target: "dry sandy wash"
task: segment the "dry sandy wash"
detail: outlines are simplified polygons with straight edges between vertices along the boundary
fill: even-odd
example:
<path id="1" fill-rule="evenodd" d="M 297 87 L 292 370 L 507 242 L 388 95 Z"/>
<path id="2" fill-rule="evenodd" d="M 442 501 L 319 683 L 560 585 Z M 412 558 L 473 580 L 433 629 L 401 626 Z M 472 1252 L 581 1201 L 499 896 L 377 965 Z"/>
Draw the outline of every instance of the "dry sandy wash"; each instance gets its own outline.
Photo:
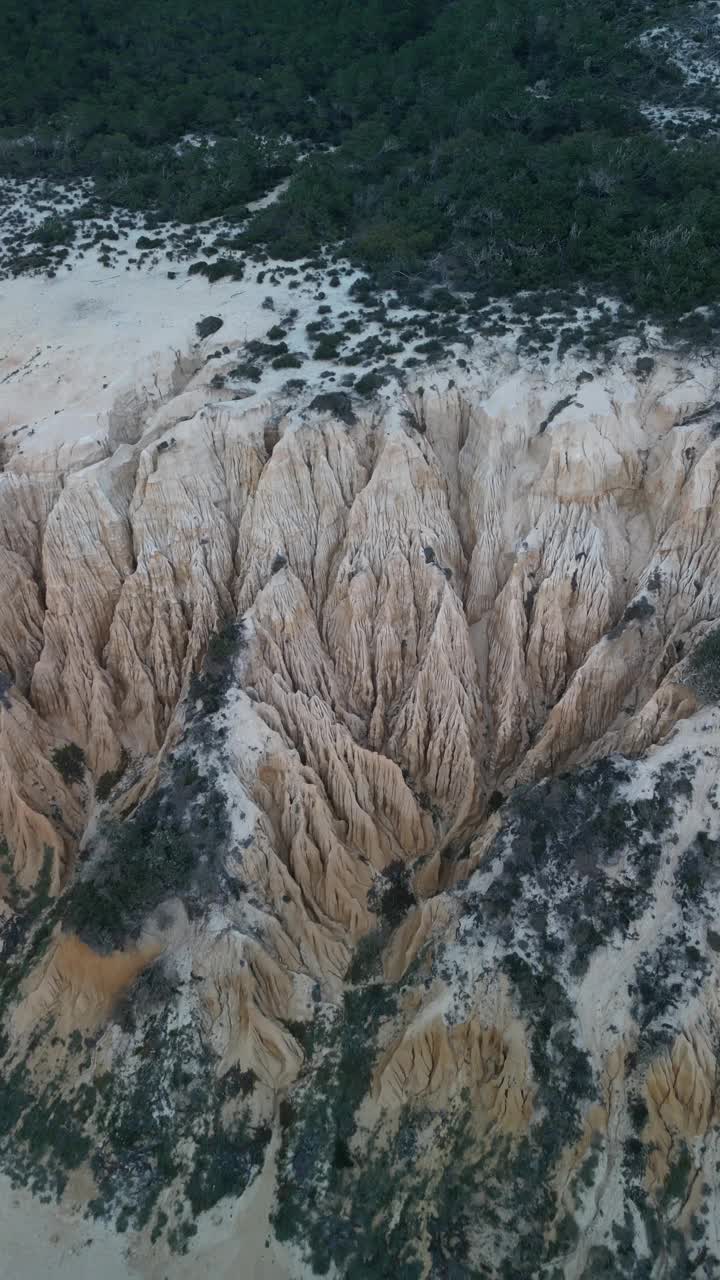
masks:
<path id="1" fill-rule="evenodd" d="M 720 585 L 720 377 L 712 362 L 621 353 L 610 367 L 574 362 L 522 369 L 507 347 L 474 349 L 464 367 L 429 372 L 371 404 L 346 397 L 311 408 L 319 383 L 289 395 L 279 379 L 229 399 L 216 378 L 270 322 L 252 289 L 153 278 L 94 289 L 84 267 L 73 281 L 5 283 L 15 318 L 0 360 L 0 825 L 8 850 L 1 875 L 7 1144 L 25 1154 L 10 1170 L 20 1184 L 64 1162 L 63 1203 L 122 1215 L 130 1253 L 117 1274 L 186 1275 L 206 1257 L 222 1274 L 376 1276 L 454 1276 L 717 1276 L 718 1045 L 716 836 L 717 716 L 692 670 L 692 651 L 717 620 Z M 16 1103 L 21 1071 L 51 1130 L 69 1106 L 82 1136 L 72 1158 L 31 1131 L 32 1102 Z M 224 319 L 221 333 L 199 342 L 193 323 L 210 310 Z M 202 1054 L 206 1106 L 185 1107 Z M 126 1125 L 150 1090 L 144 1142 Z M 148 1054 L 166 1054 L 169 1074 L 147 1084 Z M 220 1131 L 230 1134 L 221 1173 L 212 1165 Z M 199 675 L 212 635 L 220 631 L 205 677 Z M 170 1133 L 163 1156 L 154 1125 Z"/>

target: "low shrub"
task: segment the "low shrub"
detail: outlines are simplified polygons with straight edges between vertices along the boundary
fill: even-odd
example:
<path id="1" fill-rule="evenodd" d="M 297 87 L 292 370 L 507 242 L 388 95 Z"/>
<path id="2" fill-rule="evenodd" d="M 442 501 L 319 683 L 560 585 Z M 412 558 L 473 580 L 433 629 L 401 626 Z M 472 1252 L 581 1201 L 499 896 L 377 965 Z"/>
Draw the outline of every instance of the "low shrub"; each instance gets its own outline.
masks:
<path id="1" fill-rule="evenodd" d="M 720 701 L 720 627 L 716 627 L 703 638 L 694 651 L 690 663 L 690 671 L 700 693 L 711 701 Z"/>
<path id="2" fill-rule="evenodd" d="M 301 356 L 295 353 L 289 352 L 278 356 L 272 360 L 272 367 L 275 369 L 297 369 L 302 366 L 303 360 Z"/>
<path id="3" fill-rule="evenodd" d="M 51 761 L 68 785 L 79 784 L 84 780 L 86 766 L 84 752 L 76 743 L 70 743 L 53 751 L 51 755 Z"/>
<path id="4" fill-rule="evenodd" d="M 218 331 L 223 325 L 223 320 L 217 316 L 208 316 L 197 322 L 195 328 L 197 336 L 202 340 Z M 189 269 L 191 274 L 202 264 L 195 264 Z"/>
<path id="5" fill-rule="evenodd" d="M 127 768 L 129 761 L 128 753 L 123 749 L 121 754 L 121 758 L 116 769 L 107 771 L 101 775 L 96 784 L 95 791 L 96 796 L 99 800 L 104 801 L 108 799 L 112 791 L 122 778 Z"/>
<path id="6" fill-rule="evenodd" d="M 344 340 L 344 334 L 341 332 L 328 332 L 321 335 L 313 354 L 316 360 L 333 360 L 337 359 L 340 347 Z"/>

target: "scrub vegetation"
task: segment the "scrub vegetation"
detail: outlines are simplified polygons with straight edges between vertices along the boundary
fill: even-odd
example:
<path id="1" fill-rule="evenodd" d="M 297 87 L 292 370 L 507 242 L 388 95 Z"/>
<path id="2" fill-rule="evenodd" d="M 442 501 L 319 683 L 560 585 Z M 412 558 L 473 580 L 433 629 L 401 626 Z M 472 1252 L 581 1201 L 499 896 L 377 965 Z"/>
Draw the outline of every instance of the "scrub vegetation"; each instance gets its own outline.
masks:
<path id="1" fill-rule="evenodd" d="M 337 245 L 384 282 L 411 292 L 433 282 L 472 293 L 478 303 L 522 290 L 571 289 L 579 284 L 620 297 L 636 311 L 669 322 L 720 297 L 719 231 L 720 145 L 712 130 L 692 132 L 679 143 L 653 124 L 659 111 L 715 108 L 713 83 L 689 87 L 672 52 L 672 41 L 643 39 L 649 28 L 686 22 L 690 6 L 640 0 L 386 0 L 322 2 L 194 0 L 9 0 L 0 13 L 0 175 L 93 178 L 95 205 L 149 211 L 155 219 L 243 218 L 249 203 L 287 175 L 292 180 L 279 200 L 254 215 L 238 241 L 287 260 L 312 255 L 325 244 Z M 83 206 L 62 225 L 52 217 L 37 230 L 38 237 L 73 237 L 72 221 L 89 215 Z M 703 332 L 713 319 L 704 314 L 693 321 Z M 692 35 L 702 55 L 702 27 Z"/>

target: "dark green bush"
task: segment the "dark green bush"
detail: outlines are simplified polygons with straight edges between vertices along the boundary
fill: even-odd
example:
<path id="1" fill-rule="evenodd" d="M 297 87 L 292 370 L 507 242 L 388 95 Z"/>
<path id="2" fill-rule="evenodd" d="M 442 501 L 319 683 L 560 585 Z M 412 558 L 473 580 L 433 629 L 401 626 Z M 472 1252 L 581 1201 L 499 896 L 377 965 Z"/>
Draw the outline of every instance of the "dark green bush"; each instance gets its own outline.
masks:
<path id="1" fill-rule="evenodd" d="M 75 229 L 72 225 L 56 215 L 52 215 L 44 220 L 38 227 L 34 233 L 33 238 L 36 242 L 49 247 L 72 244 L 75 237 Z"/>
<path id="2" fill-rule="evenodd" d="M 187 273 L 191 275 L 196 274 L 204 275 L 212 283 L 225 277 L 239 281 L 244 277 L 244 266 L 241 260 L 236 259 L 218 258 L 211 262 L 199 261 L 191 265 Z"/>
<path id="3" fill-rule="evenodd" d="M 316 360 L 335 360 L 338 355 L 340 347 L 344 340 L 344 334 L 341 332 L 321 334 L 313 355 Z"/>
<path id="4" fill-rule="evenodd" d="M 95 790 L 96 796 L 100 801 L 106 801 L 109 797 L 112 791 L 118 784 L 122 778 L 127 768 L 129 762 L 129 758 L 126 751 L 122 749 L 121 758 L 115 770 L 110 770 L 101 775 L 97 781 Z"/>
<path id="5" fill-rule="evenodd" d="M 244 1133 L 229 1132 L 220 1129 L 203 1138 L 197 1145 L 193 1160 L 193 1168 L 185 1189 L 194 1216 L 213 1207 L 219 1200 L 226 1196 L 239 1197 L 262 1165 L 265 1149 L 272 1134 L 266 1126 Z"/>
<path id="6" fill-rule="evenodd" d="M 720 627 L 716 627 L 703 638 L 694 651 L 690 663 L 690 669 L 693 677 L 702 695 L 713 701 L 720 701 Z"/>
<path id="7" fill-rule="evenodd" d="M 84 752 L 77 744 L 71 743 L 60 748 L 56 748 L 51 754 L 52 763 L 60 773 L 66 783 L 70 785 L 80 783 L 84 780 L 86 766 Z"/>
<path id="8" fill-rule="evenodd" d="M 303 360 L 300 355 L 293 353 L 289 353 L 278 356 L 272 360 L 272 368 L 279 369 L 289 368 L 296 369 L 302 367 Z"/>
<path id="9" fill-rule="evenodd" d="M 384 375 L 376 371 L 371 371 L 358 378 L 355 384 L 355 389 L 357 393 L 365 397 L 370 397 L 384 385 L 387 380 Z"/>
<path id="10" fill-rule="evenodd" d="M 195 327 L 198 338 L 204 339 L 218 331 L 223 326 L 223 320 L 217 316 L 207 316 L 196 323 Z"/>
<path id="11" fill-rule="evenodd" d="M 234 367 L 227 376 L 233 379 L 241 379 L 256 382 L 260 381 L 262 374 L 262 367 L 250 362 L 244 362 Z"/>

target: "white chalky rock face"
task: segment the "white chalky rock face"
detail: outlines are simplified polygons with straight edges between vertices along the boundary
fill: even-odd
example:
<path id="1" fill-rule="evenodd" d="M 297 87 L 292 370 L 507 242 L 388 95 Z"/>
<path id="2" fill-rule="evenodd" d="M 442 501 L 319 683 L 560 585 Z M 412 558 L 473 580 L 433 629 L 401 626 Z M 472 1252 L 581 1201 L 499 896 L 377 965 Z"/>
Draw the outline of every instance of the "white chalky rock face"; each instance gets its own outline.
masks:
<path id="1" fill-rule="evenodd" d="M 169 881 L 134 930 L 101 953 L 58 923 L 7 1014 L 16 1051 L 38 1056 L 28 1037 L 51 1015 L 64 1031 L 96 1034 L 105 1070 L 130 1052 L 112 1012 L 142 973 L 165 973 L 176 1034 L 200 1027 L 217 1079 L 253 1079 L 253 1124 L 272 1126 L 276 1096 L 294 1087 L 301 1116 L 314 1086 L 317 1049 L 300 1030 L 322 1015 L 330 1039 L 364 937 L 379 937 L 386 987 L 400 993 L 379 1024 L 369 1015 L 367 1080 L 356 1101 L 359 1129 L 337 1130 L 345 1187 L 332 1212 L 346 1212 L 368 1133 L 387 1146 L 414 1114 L 424 1136 L 407 1193 L 419 1216 L 414 1276 L 431 1275 L 454 1252 L 462 1275 L 531 1275 L 544 1249 L 543 1273 L 584 1277 L 604 1259 L 629 1276 L 628 1213 L 637 1257 L 656 1267 L 658 1220 L 719 1256 L 707 1217 L 716 1193 L 717 966 L 704 915 L 690 915 L 675 878 L 695 840 L 717 838 L 713 775 L 717 725 L 689 685 L 687 656 L 717 618 L 720 601 L 720 453 L 713 368 L 662 355 L 641 379 L 629 360 L 596 371 L 570 363 L 535 373 L 471 367 L 429 388 L 354 407 L 355 422 L 309 408 L 311 394 L 222 399 L 204 362 L 215 338 L 152 359 L 98 414 L 64 385 L 57 415 L 39 361 L 9 378 L 0 479 L 0 825 L 8 850 L 3 929 L 23 915 L 16 890 L 72 890 L 101 823 L 160 793 L 178 752 L 220 792 L 226 815 L 214 882 L 203 881 L 193 910 Z M 462 1142 L 483 1156 L 501 1201 L 518 1142 L 533 1144 L 552 1110 L 543 1069 L 556 1071 L 579 1117 L 538 1170 L 554 1208 L 540 1210 L 526 1190 L 536 1260 L 510 1272 L 514 1245 L 527 1234 L 509 1202 L 490 1224 L 471 1178 L 464 1193 L 477 1212 L 453 1245 L 436 1228 L 440 1182 L 457 1153 L 427 1154 L 471 1098 L 473 1120 Z M 593 855 L 594 825 L 608 808 L 667 798 L 661 768 L 685 758 L 698 778 L 693 801 L 655 833 L 654 862 L 639 870 L 623 843 Z M 556 797 L 568 864 L 554 895 L 533 863 L 496 916 L 479 907 L 517 853 L 524 823 Z M 644 961 L 681 927 L 698 956 L 697 972 L 662 1023 L 642 1005 Z M 567 886 L 581 895 L 591 868 L 626 888 L 645 878 L 642 903 L 609 921 L 595 901 L 583 941 L 570 956 Z M 239 618 L 242 636 L 231 679 L 197 731 L 197 678 L 212 635 Z M 562 1035 L 523 988 L 521 962 L 546 984 L 551 971 L 538 948 L 538 912 L 555 947 L 552 978 L 567 1007 Z M 625 1162 L 635 1114 L 638 1178 L 652 1211 L 638 1210 Z M 596 799 L 607 756 L 644 757 Z M 304 1150 L 301 1121 L 281 1151 L 278 1176 L 288 1198 L 288 1162 Z M 84 752 L 85 778 L 68 777 L 57 750 L 72 742 Z M 590 765 L 585 782 L 562 802 L 562 772 Z M 295 1234 L 319 1266 L 313 1212 Z M 563 1064 L 574 1058 L 587 1073 L 576 1099 Z M 341 1273 L 355 1256 L 347 1242 L 328 1247 Z M 559 858 L 548 817 L 547 868 Z"/>

